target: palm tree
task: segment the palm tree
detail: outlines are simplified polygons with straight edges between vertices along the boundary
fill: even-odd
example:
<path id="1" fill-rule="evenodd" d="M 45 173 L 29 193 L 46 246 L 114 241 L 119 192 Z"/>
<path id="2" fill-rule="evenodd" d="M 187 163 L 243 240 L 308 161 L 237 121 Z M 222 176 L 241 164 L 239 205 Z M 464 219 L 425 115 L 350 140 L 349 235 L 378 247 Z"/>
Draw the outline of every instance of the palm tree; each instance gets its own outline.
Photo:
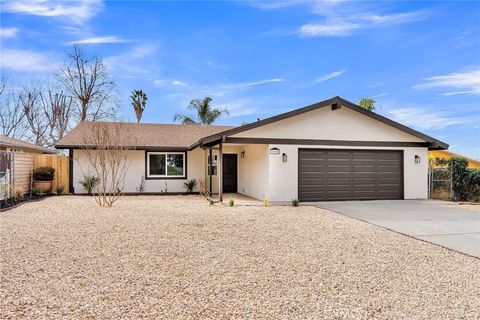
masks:
<path id="1" fill-rule="evenodd" d="M 195 99 L 190 102 L 188 108 L 197 112 L 196 116 L 194 117 L 178 114 L 174 115 L 173 121 L 179 121 L 184 124 L 194 124 L 209 125 L 213 123 L 217 120 L 223 115 L 229 115 L 228 109 L 223 109 L 223 110 L 211 107 L 210 102 L 212 101 L 212 97 L 207 97 L 203 99 Z"/>
<path id="2" fill-rule="evenodd" d="M 134 109 L 137 120 L 137 123 L 139 123 L 141 119 L 146 106 L 146 105 L 148 99 L 146 94 L 141 90 L 133 90 L 132 93 L 131 97 L 132 101 L 132 105 Z"/>
<path id="3" fill-rule="evenodd" d="M 361 98 L 358 103 L 359 106 L 370 111 L 374 111 L 375 109 L 375 105 L 376 101 L 374 99 L 370 98 Z"/>

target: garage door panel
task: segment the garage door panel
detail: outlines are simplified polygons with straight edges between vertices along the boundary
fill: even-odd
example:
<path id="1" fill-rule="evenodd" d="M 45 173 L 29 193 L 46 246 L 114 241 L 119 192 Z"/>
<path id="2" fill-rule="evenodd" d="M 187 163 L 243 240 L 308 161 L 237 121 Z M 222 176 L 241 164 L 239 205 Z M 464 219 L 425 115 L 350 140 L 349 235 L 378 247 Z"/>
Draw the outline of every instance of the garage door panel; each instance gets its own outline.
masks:
<path id="1" fill-rule="evenodd" d="M 340 200 L 394 199 L 401 199 L 403 195 L 402 176 L 402 151 L 352 150 L 299 149 L 299 199 L 305 201 Z"/>

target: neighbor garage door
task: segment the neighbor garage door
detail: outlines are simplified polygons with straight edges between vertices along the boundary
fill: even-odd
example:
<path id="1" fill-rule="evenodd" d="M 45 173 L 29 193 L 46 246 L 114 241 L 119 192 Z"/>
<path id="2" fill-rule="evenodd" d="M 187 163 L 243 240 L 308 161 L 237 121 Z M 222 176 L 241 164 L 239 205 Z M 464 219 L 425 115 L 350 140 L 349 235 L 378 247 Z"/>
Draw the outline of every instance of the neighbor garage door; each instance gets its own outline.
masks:
<path id="1" fill-rule="evenodd" d="M 361 150 L 310 149 L 299 149 L 298 193 L 300 201 L 352 200 L 403 199 L 403 191 L 402 180 L 403 175 L 402 164 L 402 151 Z"/>

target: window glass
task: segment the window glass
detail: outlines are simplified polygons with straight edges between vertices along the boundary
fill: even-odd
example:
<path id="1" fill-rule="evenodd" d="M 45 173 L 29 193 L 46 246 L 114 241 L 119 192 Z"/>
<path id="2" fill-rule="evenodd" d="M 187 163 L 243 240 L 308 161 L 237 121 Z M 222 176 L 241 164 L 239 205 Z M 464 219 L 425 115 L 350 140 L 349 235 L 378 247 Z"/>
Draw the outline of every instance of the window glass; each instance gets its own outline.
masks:
<path id="1" fill-rule="evenodd" d="M 167 154 L 167 175 L 170 176 L 183 176 L 184 174 L 184 154 Z"/>
<path id="2" fill-rule="evenodd" d="M 214 176 L 218 175 L 217 174 L 217 155 L 212 155 L 213 160 L 212 158 L 211 160 L 209 156 L 208 158 L 208 174 Z M 212 165 L 210 168 L 210 163 L 212 159 Z"/>
<path id="3" fill-rule="evenodd" d="M 166 155 L 164 154 L 149 154 L 149 175 L 165 175 L 165 167 L 166 162 L 165 159 Z"/>

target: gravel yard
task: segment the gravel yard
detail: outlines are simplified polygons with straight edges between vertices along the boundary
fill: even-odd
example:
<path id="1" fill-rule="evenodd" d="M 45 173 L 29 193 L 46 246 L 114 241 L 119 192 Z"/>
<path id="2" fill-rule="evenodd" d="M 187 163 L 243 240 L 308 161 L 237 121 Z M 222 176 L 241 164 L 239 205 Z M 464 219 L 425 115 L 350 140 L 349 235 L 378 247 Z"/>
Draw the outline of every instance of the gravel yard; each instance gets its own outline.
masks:
<path id="1" fill-rule="evenodd" d="M 480 317 L 480 260 L 386 230 L 376 226 L 313 207 L 243 207 L 209 206 L 205 200 L 198 197 L 124 197 L 111 209 L 98 208 L 91 197 L 61 196 L 23 205 L 0 214 L 0 261 L 1 265 L 0 318 L 174 318 L 303 318 L 351 319 L 388 318 L 446 319 L 450 318 L 475 319 Z"/>

